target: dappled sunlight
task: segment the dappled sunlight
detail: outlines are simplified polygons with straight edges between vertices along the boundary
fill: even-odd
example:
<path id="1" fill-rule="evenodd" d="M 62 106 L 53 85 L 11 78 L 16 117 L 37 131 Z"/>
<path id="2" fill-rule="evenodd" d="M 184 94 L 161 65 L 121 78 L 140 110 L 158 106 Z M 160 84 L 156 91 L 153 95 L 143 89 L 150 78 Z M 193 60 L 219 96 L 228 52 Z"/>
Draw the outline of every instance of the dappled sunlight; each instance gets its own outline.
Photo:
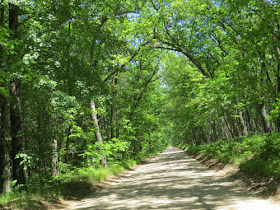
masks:
<path id="1" fill-rule="evenodd" d="M 184 153 L 184 151 L 182 150 L 178 151 L 169 151 L 161 153 L 163 155 L 167 154 L 171 154 Z M 155 157 L 155 159 L 156 159 L 156 158 Z"/>
<path id="2" fill-rule="evenodd" d="M 228 179 L 214 172 L 209 170 L 198 162 L 188 156 L 181 150 L 172 147 L 155 157 L 151 162 L 141 166 L 136 170 L 118 180 L 105 188 L 99 192 L 94 194 L 78 203 L 73 204 L 69 209 L 259 209 L 259 207 L 265 207 L 265 209 L 279 209 L 279 207 L 271 203 L 267 200 L 262 200 L 250 194 L 243 188 L 234 186 Z"/>

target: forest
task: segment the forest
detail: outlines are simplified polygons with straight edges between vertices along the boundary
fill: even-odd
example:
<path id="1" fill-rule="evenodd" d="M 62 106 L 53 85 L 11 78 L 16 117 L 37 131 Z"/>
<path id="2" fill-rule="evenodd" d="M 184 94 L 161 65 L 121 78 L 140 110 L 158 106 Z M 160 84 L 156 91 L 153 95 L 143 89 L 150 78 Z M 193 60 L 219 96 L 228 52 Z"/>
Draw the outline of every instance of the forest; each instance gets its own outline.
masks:
<path id="1" fill-rule="evenodd" d="M 70 174 L 84 174 L 119 165 L 125 166 L 131 161 L 139 161 L 143 158 L 158 153 L 171 145 L 185 147 L 209 154 L 227 161 L 232 157 L 225 155 L 237 148 L 248 157 L 256 154 L 257 161 L 263 158 L 274 164 L 268 173 L 280 175 L 280 99 L 280 2 L 275 0 L 89 0 L 0 0 L 0 195 L 8 194 L 12 191 L 17 192 L 33 192 L 39 189 L 62 182 Z M 248 151 L 252 146 L 257 144 L 256 153 Z M 221 150 L 217 149 L 221 142 L 227 142 Z M 213 151 L 220 152 L 216 156 Z"/>

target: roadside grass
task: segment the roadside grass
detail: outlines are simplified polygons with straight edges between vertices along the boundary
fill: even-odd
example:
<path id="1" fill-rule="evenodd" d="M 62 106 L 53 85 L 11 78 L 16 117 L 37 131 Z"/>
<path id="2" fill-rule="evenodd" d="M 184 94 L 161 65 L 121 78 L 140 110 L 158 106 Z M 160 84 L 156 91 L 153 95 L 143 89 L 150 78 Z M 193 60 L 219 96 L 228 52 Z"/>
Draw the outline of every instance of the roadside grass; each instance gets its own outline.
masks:
<path id="1" fill-rule="evenodd" d="M 134 160 L 128 160 L 130 161 L 120 162 L 116 162 L 110 165 L 106 168 L 101 168 L 97 170 L 96 170 L 89 174 L 88 178 L 91 183 L 96 183 L 101 181 L 113 175 L 117 175 L 126 170 L 137 164 L 138 163 Z"/>
<path id="2" fill-rule="evenodd" d="M 26 185 L 27 190 L 21 190 L 20 186 L 15 188 L 12 192 L 5 194 L 0 194 L 0 209 L 29 209 L 27 210 L 48 209 L 50 205 L 52 209 L 55 204 L 59 205 L 61 200 L 73 200 L 80 199 L 96 191 L 98 182 L 105 180 L 113 175 L 118 175 L 128 169 L 139 163 L 145 163 L 147 159 L 146 158 L 152 157 L 161 151 L 147 152 L 147 151 L 133 159 L 129 159 L 121 161 L 108 162 L 108 168 L 96 168 L 92 167 L 84 168 L 77 168 L 67 171 L 67 173 L 62 173 L 57 176 L 48 178 L 40 181 L 38 177 L 31 181 Z M 162 151 L 168 147 L 169 145 L 162 149 Z"/>
<path id="3" fill-rule="evenodd" d="M 126 161 L 109 163 L 107 168 L 101 168 L 97 169 L 91 168 L 82 168 L 74 170 L 68 173 L 62 174 L 39 183 L 32 183 L 27 186 L 28 190 L 19 192 L 17 189 L 12 192 L 5 194 L 0 195 L 0 209 L 45 209 L 45 203 L 51 201 L 49 202 L 55 203 L 59 201 L 59 199 L 80 199 L 94 191 L 93 186 L 97 183 L 108 178 L 113 175 L 117 175 L 126 170 L 137 164 L 136 160 L 124 160 Z"/>
<path id="4" fill-rule="evenodd" d="M 193 154 L 197 154 L 198 153 L 209 158 L 218 160 L 224 164 L 233 164 L 238 166 L 242 172 L 252 175 L 258 175 L 266 177 L 280 178 L 280 133 L 271 133 L 263 135 L 256 135 L 248 137 L 241 137 L 234 139 L 222 139 L 215 142 L 199 145 L 193 145 L 189 144 L 185 145 L 179 145 L 180 148 L 188 151 Z"/>

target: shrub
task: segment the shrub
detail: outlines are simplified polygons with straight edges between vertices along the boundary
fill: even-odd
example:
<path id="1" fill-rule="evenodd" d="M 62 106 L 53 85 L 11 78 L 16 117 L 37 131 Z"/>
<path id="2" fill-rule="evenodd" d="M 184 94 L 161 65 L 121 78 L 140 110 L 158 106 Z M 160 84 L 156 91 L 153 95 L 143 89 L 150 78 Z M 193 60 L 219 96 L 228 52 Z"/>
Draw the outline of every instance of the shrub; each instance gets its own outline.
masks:
<path id="1" fill-rule="evenodd" d="M 209 144 L 197 145 L 186 145 L 182 146 L 192 153 L 199 153 L 210 158 L 214 158 L 225 164 L 227 164 L 231 159 L 234 164 L 239 165 L 241 170 L 249 174 L 256 174 L 264 176 L 271 176 L 280 178 L 280 133 L 270 133 L 265 135 L 258 135 L 246 137 L 240 137 L 233 139 L 221 139 L 216 141 Z"/>

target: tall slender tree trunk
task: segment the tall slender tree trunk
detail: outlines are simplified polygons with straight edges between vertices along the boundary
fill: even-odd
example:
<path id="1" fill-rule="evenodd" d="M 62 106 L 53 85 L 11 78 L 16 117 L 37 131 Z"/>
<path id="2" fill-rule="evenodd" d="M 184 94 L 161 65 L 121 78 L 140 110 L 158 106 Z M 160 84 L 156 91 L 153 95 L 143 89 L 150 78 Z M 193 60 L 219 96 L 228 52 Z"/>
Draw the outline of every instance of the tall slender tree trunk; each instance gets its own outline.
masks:
<path id="1" fill-rule="evenodd" d="M 57 123 L 56 114 L 54 113 L 52 113 L 50 117 L 50 122 L 52 131 L 51 136 L 51 141 L 52 153 L 51 160 L 52 172 L 52 176 L 55 176 L 59 174 L 58 165 L 58 146 Z"/>
<path id="2" fill-rule="evenodd" d="M 114 75 L 112 79 L 112 98 L 111 111 L 110 115 L 111 125 L 111 139 L 115 138 L 114 137 L 118 138 L 119 136 L 119 126 L 117 121 L 118 117 L 118 112 L 117 95 L 117 91 L 116 87 L 118 80 Z"/>
<path id="3" fill-rule="evenodd" d="M 58 141 L 57 136 L 55 133 L 54 136 L 53 135 L 51 142 L 52 140 L 52 147 L 53 151 L 51 159 L 52 163 L 52 176 L 55 176 L 59 174 L 58 165 Z"/>
<path id="4" fill-rule="evenodd" d="M 69 151 L 71 140 L 70 138 L 72 126 L 73 125 L 69 126 L 67 133 L 66 146 L 64 147 L 66 147 L 65 162 L 68 163 L 69 163 Z"/>
<path id="5" fill-rule="evenodd" d="M 1 121 L 0 122 L 0 193 L 8 193 L 10 190 L 10 180 L 11 176 L 10 165 L 10 155 L 8 143 L 6 138 L 7 136 L 7 126 L 8 122 L 7 115 L 7 99 L 3 98 L 5 99 L 2 99 L 0 117 Z"/>
<path id="6" fill-rule="evenodd" d="M 220 127 L 220 136 L 218 137 L 223 138 L 230 138 L 230 135 L 227 128 L 227 125 L 224 125 Z"/>
<path id="7" fill-rule="evenodd" d="M 217 129 L 216 123 L 214 120 L 212 124 L 211 123 L 212 136 L 212 140 L 213 142 L 217 140 L 218 140 Z"/>
<path id="8" fill-rule="evenodd" d="M 238 110 L 238 113 L 240 117 L 240 121 L 242 126 L 242 132 L 243 136 L 248 136 L 249 134 L 246 122 L 243 116 L 243 112 L 240 110 Z"/>
<path id="9" fill-rule="evenodd" d="M 117 79 L 113 75 L 112 82 L 112 98 L 111 111 L 110 115 L 111 125 L 111 138 L 112 140 L 115 136 L 115 126 L 116 122 L 115 124 L 116 110 L 116 96 L 117 90 L 116 92 L 115 87 Z"/>
<path id="10" fill-rule="evenodd" d="M 0 94 L 0 193 L 6 193 L 10 191 L 10 178 L 11 174 L 10 167 L 10 155 L 9 148 L 7 140 L 7 129 L 8 121 L 7 110 L 7 106 L 8 104 L 7 99 L 4 95 Z M 0 27 L 4 27 L 4 8 L 3 4 L 4 0 L 0 0 Z M 1 45 L 0 48 L 0 71 L 2 71 L 4 57 L 3 56 L 3 49 Z M 5 87 L 5 83 L 0 83 L 0 87 Z"/>
<path id="11" fill-rule="evenodd" d="M 264 132 L 267 133 L 271 131 L 271 126 L 269 122 L 268 123 L 267 118 L 266 105 L 264 100 L 257 104 L 257 109 L 259 113 L 260 114 L 262 127 Z M 266 63 L 263 61 L 261 64 L 261 75 L 266 74 L 267 70 L 266 69 Z M 262 88 L 264 84 L 264 80 L 263 77 L 260 77 L 260 84 Z M 265 52 L 262 56 L 262 54 L 259 55 L 264 58 L 262 59 L 265 60 Z"/>
<path id="12" fill-rule="evenodd" d="M 13 180 L 17 180 L 17 184 L 25 184 L 25 178 L 23 166 L 24 165 L 20 163 L 24 160 L 16 156 L 21 152 L 23 148 L 23 140 L 20 133 L 21 129 L 21 115 L 20 105 L 21 101 L 20 96 L 20 83 L 21 83 L 19 78 L 16 78 L 10 81 L 10 94 L 11 98 L 10 109 L 11 133 L 12 141 L 12 149 L 11 153 L 13 165 Z M 12 39 L 16 39 L 18 35 L 17 33 L 18 25 L 18 20 L 19 10 L 18 6 L 13 4 L 9 4 L 9 27 L 12 32 L 11 37 Z M 14 56 L 10 56 L 9 61 L 9 66 L 18 59 Z"/>
<path id="13" fill-rule="evenodd" d="M 280 64 L 278 60 L 277 71 L 276 76 L 277 86 L 276 90 L 279 95 L 280 91 Z M 274 127 L 276 127 L 276 131 L 279 132 L 280 132 L 280 116 L 279 114 L 276 120 L 276 124 L 275 122 L 276 126 Z M 278 57 L 279 61 L 280 59 L 280 50 L 278 47 L 277 50 L 279 59 Z"/>
<path id="14" fill-rule="evenodd" d="M 276 75 L 276 80 L 277 84 L 276 89 L 277 94 L 279 94 L 280 92 L 280 48 L 278 47 L 276 47 L 277 61 L 277 66 L 276 73 L 275 77 Z M 276 130 L 278 132 L 280 132 L 280 114 L 278 114 L 275 124 Z M 280 41 L 280 37 L 279 33 L 278 34 L 275 38 L 275 42 L 278 43 Z M 280 25 L 278 21 L 277 23 L 277 28 L 279 32 L 280 29 Z M 275 96 L 275 100 L 277 100 L 276 98 Z"/>
<path id="15" fill-rule="evenodd" d="M 263 129 L 264 132 L 267 133 L 271 131 L 271 127 L 269 121 L 267 119 L 267 115 L 265 103 L 263 100 L 262 102 L 258 104 L 258 109 L 260 114 L 261 120 L 262 125 Z"/>
<path id="16" fill-rule="evenodd" d="M 246 108 L 245 111 L 245 117 L 247 121 L 248 125 L 248 135 L 249 133 L 249 132 L 254 131 L 254 127 L 251 121 L 251 118 L 249 110 Z"/>
<path id="17" fill-rule="evenodd" d="M 11 132 L 12 140 L 12 150 L 13 172 L 13 180 L 17 180 L 17 184 L 25 184 L 25 179 L 23 167 L 23 164 L 20 163 L 24 160 L 23 159 L 16 156 L 22 151 L 23 147 L 23 141 L 20 133 L 21 129 L 21 125 L 20 106 L 20 81 L 19 79 L 15 79 L 10 82 L 10 94 L 12 97 L 10 107 Z"/>
<path id="18" fill-rule="evenodd" d="M 37 136 L 38 134 L 37 142 L 39 154 L 43 154 L 44 146 L 44 140 L 43 136 L 44 132 L 42 126 L 42 117 L 40 116 L 44 116 L 44 112 L 42 115 L 41 112 L 41 105 L 38 104 L 38 106 L 37 111 L 38 109 L 37 118 Z M 42 180 L 43 176 L 43 174 L 44 170 L 42 166 L 44 165 L 43 162 L 42 158 L 40 158 L 36 167 L 38 167 L 37 170 L 39 177 L 40 181 Z"/>
<path id="19" fill-rule="evenodd" d="M 100 144 L 103 144 L 103 141 L 100 130 L 97 117 L 96 109 L 94 100 L 92 99 L 90 103 L 90 106 L 92 110 L 92 115 L 91 113 L 92 120 L 94 124 L 95 128 L 95 132 L 97 140 Z M 104 151 L 102 151 L 103 155 L 103 157 L 101 161 L 102 168 L 103 167 L 107 167 L 107 162 L 106 157 L 104 153 Z"/>
<path id="20" fill-rule="evenodd" d="M 226 110 L 225 112 L 223 111 L 225 115 L 224 121 L 226 122 L 227 128 L 230 135 L 230 138 L 234 138 L 235 136 L 235 134 L 233 126 L 231 120 L 231 118 L 227 112 Z"/>
<path id="21" fill-rule="evenodd" d="M 120 123 L 118 119 L 119 113 L 118 105 L 116 102 L 116 117 L 115 115 L 116 120 L 114 121 L 116 121 L 116 125 L 114 126 L 116 126 L 115 131 L 116 129 L 116 137 L 118 140 L 120 133 Z"/>

